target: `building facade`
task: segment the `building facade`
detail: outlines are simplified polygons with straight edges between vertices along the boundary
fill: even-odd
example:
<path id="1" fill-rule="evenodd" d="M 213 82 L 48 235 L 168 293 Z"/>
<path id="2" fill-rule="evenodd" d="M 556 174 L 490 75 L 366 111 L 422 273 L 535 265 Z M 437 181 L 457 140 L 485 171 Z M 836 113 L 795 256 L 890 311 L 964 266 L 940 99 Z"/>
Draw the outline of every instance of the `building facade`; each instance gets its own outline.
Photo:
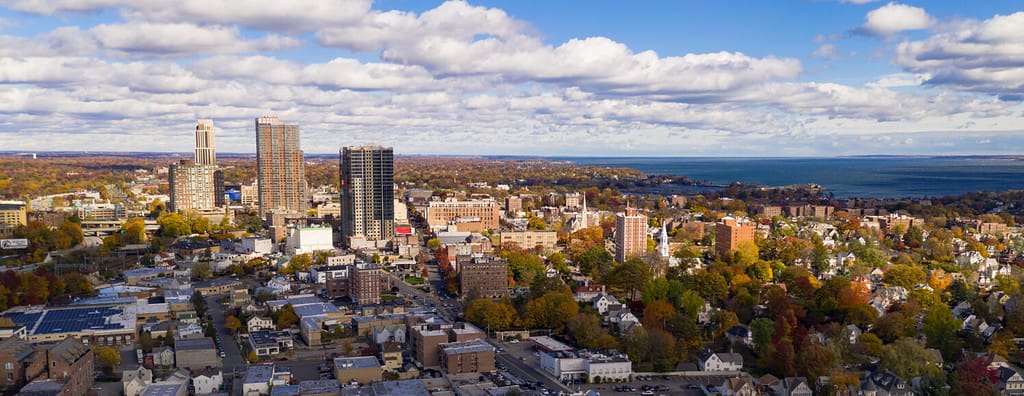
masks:
<path id="1" fill-rule="evenodd" d="M 68 338 L 56 344 L 38 348 L 32 361 L 26 369 L 26 379 L 31 382 L 49 380 L 58 381 L 63 383 L 61 395 L 81 396 L 86 394 L 93 385 L 94 357 L 93 351 L 75 338 Z"/>
<path id="2" fill-rule="evenodd" d="M 632 257 L 642 255 L 646 252 L 647 244 L 647 216 L 639 213 L 636 208 L 627 207 L 625 212 L 616 214 L 615 232 L 614 236 L 615 248 L 615 260 L 618 262 L 624 262 Z"/>
<path id="3" fill-rule="evenodd" d="M 168 172 L 170 192 L 170 200 L 167 206 L 169 211 L 180 212 L 188 210 L 208 210 L 216 207 L 216 192 L 215 167 L 211 165 L 202 165 L 190 160 L 180 160 L 179 164 L 171 164 Z"/>
<path id="4" fill-rule="evenodd" d="M 381 300 L 381 279 L 383 275 L 382 269 L 374 264 L 366 263 L 354 265 L 350 273 L 350 297 L 356 304 L 365 305 L 380 304 Z"/>
<path id="5" fill-rule="evenodd" d="M 498 229 L 500 220 L 500 206 L 497 201 L 491 199 L 465 200 L 461 201 L 453 198 L 449 198 L 443 201 L 429 201 L 426 213 L 427 222 L 432 229 L 438 229 L 446 227 L 449 223 L 456 219 L 461 217 L 468 218 L 479 218 L 484 229 Z"/>
<path id="6" fill-rule="evenodd" d="M 25 202 L 19 201 L 0 201 L 0 224 L 6 224 L 13 227 L 22 226 L 27 224 L 27 211 Z"/>
<path id="7" fill-rule="evenodd" d="M 496 257 L 479 256 L 481 257 L 469 257 L 458 262 L 460 287 L 462 296 L 474 295 L 487 298 L 501 298 L 507 294 L 508 286 L 508 264 L 506 260 Z"/>
<path id="8" fill-rule="evenodd" d="M 524 231 L 502 231 L 499 236 L 501 245 L 509 243 L 515 244 L 521 248 L 526 249 L 533 249 L 538 247 L 544 250 L 549 250 L 554 249 L 558 241 L 557 231 L 553 230 L 528 230 Z"/>
<path id="9" fill-rule="evenodd" d="M 745 241 L 753 241 L 756 228 L 755 224 L 744 219 L 738 219 L 731 217 L 724 217 L 715 227 L 715 252 L 718 257 L 727 257 L 733 250 L 737 249 L 738 245 Z"/>
<path id="10" fill-rule="evenodd" d="M 495 348 L 485 341 L 478 339 L 474 339 L 469 341 L 440 344 L 440 362 L 442 370 L 446 373 L 451 375 L 465 373 L 472 373 L 489 372 L 495 370 Z"/>
<path id="11" fill-rule="evenodd" d="M 272 209 L 304 214 L 307 205 L 306 198 L 306 186 L 304 170 L 304 154 L 300 147 L 299 126 L 281 122 L 276 116 L 256 117 L 258 191 L 259 211 L 262 216 Z"/>
<path id="12" fill-rule="evenodd" d="M 395 222 L 393 149 L 389 147 L 371 146 L 343 147 L 340 153 L 340 174 L 342 230 L 347 244 L 352 238 L 373 241 L 390 240 L 394 235 Z"/>
<path id="13" fill-rule="evenodd" d="M 216 166 L 216 160 L 214 134 L 213 121 L 210 119 L 199 119 L 195 129 L 195 163 L 199 165 L 207 165 Z"/>

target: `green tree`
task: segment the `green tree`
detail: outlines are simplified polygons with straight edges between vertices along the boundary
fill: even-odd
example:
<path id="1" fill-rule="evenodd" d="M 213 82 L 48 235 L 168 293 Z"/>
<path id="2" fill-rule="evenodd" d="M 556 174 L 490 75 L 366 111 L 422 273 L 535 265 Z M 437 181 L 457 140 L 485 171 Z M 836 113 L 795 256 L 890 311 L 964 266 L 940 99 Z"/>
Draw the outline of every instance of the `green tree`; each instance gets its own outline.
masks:
<path id="1" fill-rule="evenodd" d="M 939 370 L 936 364 L 937 361 L 935 355 L 930 352 L 919 342 L 912 338 L 900 338 L 894 342 L 883 347 L 880 359 L 880 367 L 886 369 L 903 378 L 912 378 L 935 372 Z"/>
<path id="2" fill-rule="evenodd" d="M 153 343 L 152 336 L 150 332 L 143 331 L 139 337 L 139 348 L 145 353 L 151 353 L 153 348 Z"/>
<path id="3" fill-rule="evenodd" d="M 547 225 L 544 219 L 540 217 L 533 217 L 529 219 L 527 227 L 530 230 L 547 230 Z"/>
<path id="4" fill-rule="evenodd" d="M 120 365 L 120 354 L 116 349 L 107 347 L 100 347 L 96 352 L 96 360 L 108 375 L 117 367 Z"/>
<path id="5" fill-rule="evenodd" d="M 636 301 L 637 292 L 640 291 L 651 276 L 649 267 L 640 258 L 632 258 L 623 263 L 614 267 L 608 274 L 606 283 L 611 287 L 622 291 L 628 294 L 631 301 Z"/>
<path id="6" fill-rule="evenodd" d="M 210 279 L 212 275 L 212 270 L 210 264 L 207 262 L 201 262 L 194 265 L 191 270 L 193 277 L 201 281 Z"/>
<path id="7" fill-rule="evenodd" d="M 909 265 L 893 265 L 887 269 L 883 278 L 884 282 L 891 285 L 903 287 L 909 289 L 918 284 L 925 282 L 927 276 L 921 268 Z"/>
<path id="8" fill-rule="evenodd" d="M 188 235 L 191 231 L 191 227 L 180 214 L 172 212 L 162 212 L 157 218 L 157 222 L 160 227 L 160 231 L 162 236 L 173 238 L 184 235 Z"/>
<path id="9" fill-rule="evenodd" d="M 564 254 L 557 252 L 550 254 L 547 258 L 550 265 L 564 275 L 569 274 L 570 271 L 566 261 L 565 255 Z"/>
<path id="10" fill-rule="evenodd" d="M 749 328 L 755 347 L 761 353 L 767 350 L 775 330 L 774 322 L 770 319 L 766 318 L 757 318 L 750 323 Z"/>
<path id="11" fill-rule="evenodd" d="M 960 344 L 957 332 L 961 326 L 961 321 L 955 318 L 947 305 L 939 303 L 931 308 L 923 320 L 923 330 L 926 336 L 928 346 L 939 349 L 942 353 L 944 360 L 949 361 L 955 361 L 957 355 L 960 350 Z"/>
<path id="12" fill-rule="evenodd" d="M 591 276 L 598 280 L 602 280 L 610 268 L 614 260 L 611 254 L 603 246 L 594 246 L 583 252 L 576 261 L 580 269 L 581 273 Z"/>

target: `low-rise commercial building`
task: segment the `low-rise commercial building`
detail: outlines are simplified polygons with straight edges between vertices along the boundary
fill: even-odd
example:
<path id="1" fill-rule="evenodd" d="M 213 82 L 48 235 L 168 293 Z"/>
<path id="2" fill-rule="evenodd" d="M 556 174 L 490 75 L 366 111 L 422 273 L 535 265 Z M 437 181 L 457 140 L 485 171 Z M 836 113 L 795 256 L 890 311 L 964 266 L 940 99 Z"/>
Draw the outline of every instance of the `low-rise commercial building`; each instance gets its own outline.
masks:
<path id="1" fill-rule="evenodd" d="M 495 370 L 494 358 L 495 350 L 490 344 L 481 339 L 473 339 L 469 341 L 446 343 L 440 345 L 440 361 L 442 370 L 448 374 L 489 372 Z"/>
<path id="2" fill-rule="evenodd" d="M 177 367 L 192 370 L 200 370 L 208 368 L 221 367 L 222 363 L 217 354 L 217 350 L 213 341 L 211 338 L 198 338 L 196 339 L 190 339 L 176 340 L 175 345 L 175 360 Z"/>
<path id="3" fill-rule="evenodd" d="M 381 381 L 383 371 L 381 366 L 376 357 L 370 356 L 361 356 L 363 357 L 341 358 L 334 359 L 334 371 L 335 377 L 341 385 L 348 384 L 354 382 L 362 385 L 366 385 L 376 381 Z"/>

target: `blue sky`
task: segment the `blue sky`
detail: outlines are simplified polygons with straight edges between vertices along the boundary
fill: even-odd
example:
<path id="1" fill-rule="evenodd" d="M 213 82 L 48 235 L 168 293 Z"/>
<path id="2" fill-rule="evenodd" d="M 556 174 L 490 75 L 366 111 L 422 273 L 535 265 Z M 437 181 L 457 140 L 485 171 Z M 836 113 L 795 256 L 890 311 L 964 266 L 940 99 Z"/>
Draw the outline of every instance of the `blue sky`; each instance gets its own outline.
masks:
<path id="1" fill-rule="evenodd" d="M 1013 154 L 1024 145 L 1024 48 L 1024 16 L 1019 3 L 1000 1 L 740 1 L 558 2 L 512 1 L 439 2 L 386 0 L 319 1 L 205 0 L 0 0 L 0 147 L 14 150 L 191 151 L 191 131 L 197 118 L 214 118 L 219 151 L 254 152 L 253 118 L 270 113 L 301 126 L 303 146 L 308 153 L 336 153 L 339 146 L 368 143 L 393 145 L 400 154 L 442 154 L 746 156 L 825 156 L 871 154 Z"/>

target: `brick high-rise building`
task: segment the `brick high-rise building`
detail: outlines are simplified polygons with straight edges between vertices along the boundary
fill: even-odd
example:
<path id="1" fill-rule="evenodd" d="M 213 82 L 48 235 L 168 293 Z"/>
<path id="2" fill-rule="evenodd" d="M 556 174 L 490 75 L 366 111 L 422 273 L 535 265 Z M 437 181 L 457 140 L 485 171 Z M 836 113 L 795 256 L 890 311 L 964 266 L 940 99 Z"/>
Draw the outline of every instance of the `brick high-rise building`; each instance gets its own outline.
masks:
<path id="1" fill-rule="evenodd" d="M 168 174 L 170 191 L 170 200 L 167 206 L 168 211 L 179 212 L 190 210 L 208 210 L 216 207 L 216 187 L 215 166 L 197 164 L 191 160 L 180 160 L 179 164 L 170 165 Z"/>
<path id="2" fill-rule="evenodd" d="M 381 268 L 371 263 L 361 263 L 354 266 L 350 272 L 350 287 L 349 293 L 350 297 L 356 304 L 363 305 L 381 304 L 381 280 L 383 276 L 383 272 Z"/>
<path id="3" fill-rule="evenodd" d="M 717 256 L 721 258 L 727 257 L 732 251 L 736 249 L 741 242 L 746 241 L 753 241 L 756 228 L 755 224 L 745 219 L 738 219 L 731 217 L 725 217 L 715 225 L 715 251 Z"/>
<path id="4" fill-rule="evenodd" d="M 367 241 L 380 241 L 393 239 L 395 225 L 393 149 L 389 147 L 368 146 L 344 147 L 340 153 L 340 173 L 342 228 L 345 243 L 352 247 L 352 239 L 361 239 Z"/>
<path id="5" fill-rule="evenodd" d="M 506 260 L 497 257 L 477 256 L 470 257 L 459 257 L 458 265 L 459 269 L 459 281 L 462 296 L 474 295 L 486 298 L 498 298 L 506 296 L 508 288 L 508 264 Z"/>
<path id="6" fill-rule="evenodd" d="M 627 207 L 624 213 L 617 213 L 616 218 L 614 239 L 615 245 L 615 260 L 618 262 L 624 262 L 630 258 L 645 254 L 647 247 L 647 216 L 639 213 L 636 208 Z"/>
<path id="7" fill-rule="evenodd" d="M 255 119 L 257 146 L 258 198 L 260 215 L 264 215 L 271 210 L 281 210 L 304 215 L 307 205 L 306 185 L 304 171 L 304 154 L 300 147 L 299 126 L 282 122 L 275 116 L 264 116 Z"/>

